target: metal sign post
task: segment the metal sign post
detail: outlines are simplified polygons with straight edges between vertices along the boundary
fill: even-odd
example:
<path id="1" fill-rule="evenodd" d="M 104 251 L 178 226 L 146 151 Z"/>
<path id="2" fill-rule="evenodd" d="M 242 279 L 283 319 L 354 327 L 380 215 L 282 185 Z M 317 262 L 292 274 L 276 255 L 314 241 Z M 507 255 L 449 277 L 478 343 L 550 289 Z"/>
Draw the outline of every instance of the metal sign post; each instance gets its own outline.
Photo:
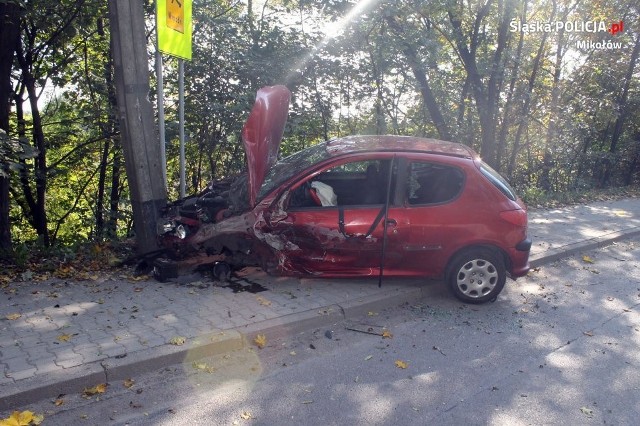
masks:
<path id="1" fill-rule="evenodd" d="M 180 145 L 179 154 L 180 176 L 180 198 L 184 198 L 186 195 L 186 183 L 185 170 L 186 166 L 185 157 L 185 143 L 184 120 L 184 63 L 183 59 L 179 59 L 179 137 Z"/>
<path id="2" fill-rule="evenodd" d="M 162 54 L 158 49 L 156 52 L 156 60 L 157 90 L 157 105 L 158 113 L 159 131 L 160 153 L 162 165 L 163 179 L 164 188 L 167 188 L 167 178 L 166 155 L 165 125 L 164 108 L 163 81 L 163 73 Z"/>
<path id="3" fill-rule="evenodd" d="M 184 198 L 186 194 L 186 177 L 184 115 L 184 60 L 191 60 L 192 56 L 192 0 L 157 0 L 156 16 L 158 51 L 156 61 L 156 71 L 158 75 L 158 111 L 160 126 L 160 141 L 163 153 L 165 185 L 167 184 L 166 169 L 166 155 L 164 147 L 165 140 L 162 76 L 162 57 L 160 52 L 179 58 L 179 129 L 180 157 L 179 161 L 180 173 L 180 197 Z"/>

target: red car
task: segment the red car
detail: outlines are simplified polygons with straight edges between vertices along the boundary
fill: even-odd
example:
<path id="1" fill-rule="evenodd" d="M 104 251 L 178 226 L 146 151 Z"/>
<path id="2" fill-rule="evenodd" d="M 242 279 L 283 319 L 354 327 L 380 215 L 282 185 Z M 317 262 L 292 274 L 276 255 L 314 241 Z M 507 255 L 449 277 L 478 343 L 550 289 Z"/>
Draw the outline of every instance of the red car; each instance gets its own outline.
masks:
<path id="1" fill-rule="evenodd" d="M 531 242 L 527 236 L 527 214 L 525 206 L 505 180 L 481 160 L 473 150 L 461 144 L 407 136 L 352 136 L 320 143 L 278 161 L 277 154 L 287 116 L 290 93 L 283 85 L 261 89 L 242 134 L 247 156 L 247 174 L 236 179 L 212 183 L 202 194 L 169 204 L 157 229 L 161 242 L 173 259 L 200 259 L 196 263 L 221 259 L 232 266 L 259 265 L 270 273 L 332 277 L 391 276 L 419 276 L 443 278 L 455 295 L 464 302 L 479 303 L 495 299 L 502 289 L 508 275 L 514 278 L 525 275 L 529 269 L 528 259 Z"/>

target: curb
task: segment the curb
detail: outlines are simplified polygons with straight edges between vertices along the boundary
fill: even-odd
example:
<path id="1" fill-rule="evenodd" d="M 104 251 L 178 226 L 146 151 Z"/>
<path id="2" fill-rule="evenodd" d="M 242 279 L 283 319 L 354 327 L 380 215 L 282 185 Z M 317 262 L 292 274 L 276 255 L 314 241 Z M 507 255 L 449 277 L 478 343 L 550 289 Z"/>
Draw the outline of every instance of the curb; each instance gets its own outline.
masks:
<path id="1" fill-rule="evenodd" d="M 589 250 L 606 246 L 617 241 L 635 236 L 640 235 L 640 227 L 630 227 L 622 230 L 611 232 L 603 235 L 579 242 L 565 245 L 551 249 L 540 255 L 534 256 L 530 259 L 530 266 L 532 269 L 569 256 L 581 251 Z"/>
<path id="2" fill-rule="evenodd" d="M 19 381 L 5 394 L 0 394 L 0 411 L 12 410 L 16 406 L 27 405 L 48 398 L 55 399 L 56 395 L 65 394 L 81 393 L 83 389 L 102 383 L 108 383 L 116 380 L 120 380 L 182 362 L 189 362 L 202 358 L 243 348 L 242 336 L 236 330 L 223 331 L 196 338 L 189 347 L 165 345 L 129 354 L 122 358 L 112 357 L 68 369 L 63 372 L 51 373 Z M 203 345 L 202 340 L 208 341 Z"/>
<path id="3" fill-rule="evenodd" d="M 80 393 L 86 388 L 101 383 L 107 383 L 154 371 L 175 364 L 189 362 L 215 355 L 241 349 L 248 346 L 257 334 L 266 334 L 271 340 L 334 324 L 366 313 L 417 300 L 424 296 L 423 288 L 409 284 L 407 288 L 390 290 L 376 295 L 346 301 L 342 304 L 335 304 L 264 321 L 233 329 L 216 332 L 190 339 L 189 345 L 181 346 L 165 345 L 129 354 L 122 358 L 112 357 L 68 369 L 63 372 L 45 374 L 40 376 L 19 381 L 5 394 L 0 394 L 0 411 L 11 411 L 14 407 L 31 404 L 47 398 L 54 399 L 57 395 Z"/>

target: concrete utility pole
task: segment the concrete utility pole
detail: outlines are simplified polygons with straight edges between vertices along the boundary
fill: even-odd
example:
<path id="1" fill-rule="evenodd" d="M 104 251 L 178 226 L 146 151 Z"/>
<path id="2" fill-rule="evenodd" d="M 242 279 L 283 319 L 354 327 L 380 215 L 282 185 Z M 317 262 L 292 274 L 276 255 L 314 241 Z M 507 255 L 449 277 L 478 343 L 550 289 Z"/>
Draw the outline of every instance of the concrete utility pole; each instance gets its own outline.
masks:
<path id="1" fill-rule="evenodd" d="M 147 45 L 144 22 L 143 3 L 138 0 L 109 0 L 109 15 L 111 30 L 111 45 L 115 68 L 115 78 L 119 120 L 128 182 L 130 188 L 135 230 L 139 253 L 146 253 L 157 249 L 156 230 L 156 222 L 159 217 L 160 208 L 166 204 L 166 190 L 164 184 L 161 156 L 161 149 L 155 129 L 152 107 L 148 97 L 150 89 Z"/>

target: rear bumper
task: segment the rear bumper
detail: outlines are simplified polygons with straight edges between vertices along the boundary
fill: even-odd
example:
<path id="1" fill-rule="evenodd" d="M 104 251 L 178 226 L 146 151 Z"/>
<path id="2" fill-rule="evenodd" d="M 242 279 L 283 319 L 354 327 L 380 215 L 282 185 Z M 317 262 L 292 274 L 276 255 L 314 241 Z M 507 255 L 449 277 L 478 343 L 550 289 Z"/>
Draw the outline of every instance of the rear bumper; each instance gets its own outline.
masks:
<path id="1" fill-rule="evenodd" d="M 510 275 L 513 279 L 524 276 L 530 271 L 529 259 L 529 255 L 532 243 L 532 239 L 526 238 L 526 239 L 517 244 L 513 249 L 511 249 L 509 254 L 511 259 L 511 264 Z"/>

